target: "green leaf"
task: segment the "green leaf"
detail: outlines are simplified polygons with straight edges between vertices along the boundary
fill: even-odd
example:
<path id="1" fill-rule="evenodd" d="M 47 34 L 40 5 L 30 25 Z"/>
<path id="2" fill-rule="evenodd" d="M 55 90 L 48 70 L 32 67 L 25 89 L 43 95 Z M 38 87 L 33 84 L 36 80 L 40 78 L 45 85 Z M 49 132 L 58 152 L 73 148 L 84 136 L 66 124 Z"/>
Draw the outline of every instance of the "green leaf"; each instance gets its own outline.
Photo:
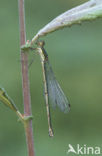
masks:
<path id="1" fill-rule="evenodd" d="M 72 26 L 72 25 L 76 24 L 80 24 L 85 21 L 89 21 L 94 20 L 97 18 L 102 17 L 102 0 L 91 0 L 87 2 L 86 1 L 83 5 L 82 3 L 81 5 L 66 11 L 55 18 L 41 29 L 38 32 L 32 39 L 31 42 L 32 44 L 36 42 L 36 40 L 42 36 L 44 36 L 50 33 L 63 28 Z"/>
<path id="2" fill-rule="evenodd" d="M 5 88 L 1 88 L 0 86 L 0 101 L 12 110 L 16 112 L 17 112 L 18 109 L 17 108 L 13 101 L 8 95 L 4 89 Z"/>
<path id="3" fill-rule="evenodd" d="M 27 41 L 26 44 L 21 46 L 21 50 L 26 51 L 26 52 L 30 50 L 31 46 L 31 42 Z"/>

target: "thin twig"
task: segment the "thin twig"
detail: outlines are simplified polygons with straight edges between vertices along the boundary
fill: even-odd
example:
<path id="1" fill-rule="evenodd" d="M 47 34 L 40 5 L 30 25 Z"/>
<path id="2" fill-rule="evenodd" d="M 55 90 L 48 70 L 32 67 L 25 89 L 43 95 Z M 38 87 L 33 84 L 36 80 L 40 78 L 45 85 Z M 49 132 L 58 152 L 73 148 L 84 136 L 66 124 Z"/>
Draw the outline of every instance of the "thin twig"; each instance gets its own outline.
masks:
<path id="1" fill-rule="evenodd" d="M 32 112 L 31 114 L 31 109 L 30 94 L 29 84 L 28 69 L 28 59 L 27 52 L 22 52 L 22 49 L 21 51 L 21 58 L 22 62 L 21 60 L 22 76 L 22 86 L 23 92 L 24 108 L 24 116 L 31 116 Z M 25 43 L 26 38 L 25 27 L 25 21 L 24 17 L 25 19 L 24 8 L 24 0 L 18 0 L 19 6 L 19 15 L 20 31 L 20 46 L 24 45 Z M 31 156 L 35 156 L 34 151 L 33 133 L 32 122 L 31 120 L 28 120 L 28 122 L 26 122 L 26 126 L 24 126 L 25 128 L 26 139 L 28 150 L 28 155 Z"/>

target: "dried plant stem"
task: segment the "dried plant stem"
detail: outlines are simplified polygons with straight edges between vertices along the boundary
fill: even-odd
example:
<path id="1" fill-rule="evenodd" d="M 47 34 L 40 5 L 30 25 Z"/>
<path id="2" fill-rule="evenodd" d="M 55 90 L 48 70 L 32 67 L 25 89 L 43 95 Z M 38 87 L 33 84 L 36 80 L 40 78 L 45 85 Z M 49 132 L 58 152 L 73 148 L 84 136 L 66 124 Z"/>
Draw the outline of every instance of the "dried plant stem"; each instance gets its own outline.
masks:
<path id="1" fill-rule="evenodd" d="M 24 52 L 21 51 L 21 58 L 22 62 L 21 60 L 22 76 L 22 84 L 23 92 L 24 108 L 24 115 L 27 116 L 31 116 L 32 112 L 31 114 L 31 109 L 30 94 L 29 85 L 28 70 L 28 58 L 27 54 L 28 55 L 26 51 Z M 24 45 L 25 43 L 26 37 L 25 28 L 25 24 L 24 17 L 25 19 L 24 12 L 24 0 L 18 0 L 19 11 L 19 15 L 20 31 L 20 46 Z M 24 124 L 25 129 L 26 139 L 28 150 L 28 156 L 35 156 L 34 151 L 33 133 L 32 125 L 32 121 L 30 120 L 29 119 L 26 123 L 26 127 Z"/>

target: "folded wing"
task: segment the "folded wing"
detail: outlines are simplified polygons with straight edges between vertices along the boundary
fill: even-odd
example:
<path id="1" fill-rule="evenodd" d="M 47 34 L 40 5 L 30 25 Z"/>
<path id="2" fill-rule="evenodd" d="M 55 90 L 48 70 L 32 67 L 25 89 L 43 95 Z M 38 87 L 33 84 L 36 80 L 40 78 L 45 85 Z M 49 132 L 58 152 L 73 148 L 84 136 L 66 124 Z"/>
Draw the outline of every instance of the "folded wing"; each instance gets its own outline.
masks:
<path id="1" fill-rule="evenodd" d="M 57 108 L 55 107 L 58 106 L 62 112 L 66 113 L 69 112 L 70 108 L 70 106 L 69 102 L 60 86 L 55 77 L 51 66 L 48 61 L 47 62 L 46 61 L 44 65 L 45 71 L 45 75 L 47 83 L 48 94 L 50 103 L 51 103 L 53 108 Z"/>

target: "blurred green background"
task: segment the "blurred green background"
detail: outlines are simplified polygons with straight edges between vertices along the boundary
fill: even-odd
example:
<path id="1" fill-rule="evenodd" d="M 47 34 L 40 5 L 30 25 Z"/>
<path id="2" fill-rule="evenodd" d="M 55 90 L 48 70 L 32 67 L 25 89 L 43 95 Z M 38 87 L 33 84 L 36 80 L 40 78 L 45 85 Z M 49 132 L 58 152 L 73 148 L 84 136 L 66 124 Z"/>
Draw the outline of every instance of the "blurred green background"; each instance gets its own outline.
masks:
<path id="1" fill-rule="evenodd" d="M 32 107 L 32 113 L 34 117 L 33 121 L 35 150 L 36 156 L 50 156 L 54 155 L 65 156 L 68 149 L 68 144 L 72 144 L 75 148 L 77 144 L 91 146 L 93 147 L 98 146 L 102 148 L 102 75 L 102 18 L 91 22 L 84 22 L 81 26 L 77 25 L 53 33 L 43 37 L 46 43 L 45 47 L 48 52 L 50 61 L 52 65 L 55 74 L 66 95 L 70 101 L 71 106 L 71 110 L 69 114 L 64 114 L 57 109 L 55 110 L 51 110 L 53 127 L 55 135 L 54 138 L 49 138 L 48 133 L 48 128 L 46 114 L 46 110 L 44 100 L 41 68 L 39 56 L 31 53 L 29 59 L 30 60 L 34 57 L 34 62 L 29 70 L 30 84 Z M 18 5 L 17 1 L 12 0 L 8 1 L 1 0 L 0 5 L 0 68 L 0 85 L 4 87 L 15 102 L 20 110 L 23 112 L 21 72 L 20 60 L 19 35 Z M 85 0 L 42 0 L 25 0 L 26 25 L 27 35 L 27 39 L 31 39 L 37 32 L 40 29 L 54 18 L 63 12 L 85 2 Z M 17 117 L 13 112 L 0 103 L 0 156 L 27 156 L 27 152 L 25 140 L 25 136 L 23 126 L 21 123 L 17 122 Z"/>

